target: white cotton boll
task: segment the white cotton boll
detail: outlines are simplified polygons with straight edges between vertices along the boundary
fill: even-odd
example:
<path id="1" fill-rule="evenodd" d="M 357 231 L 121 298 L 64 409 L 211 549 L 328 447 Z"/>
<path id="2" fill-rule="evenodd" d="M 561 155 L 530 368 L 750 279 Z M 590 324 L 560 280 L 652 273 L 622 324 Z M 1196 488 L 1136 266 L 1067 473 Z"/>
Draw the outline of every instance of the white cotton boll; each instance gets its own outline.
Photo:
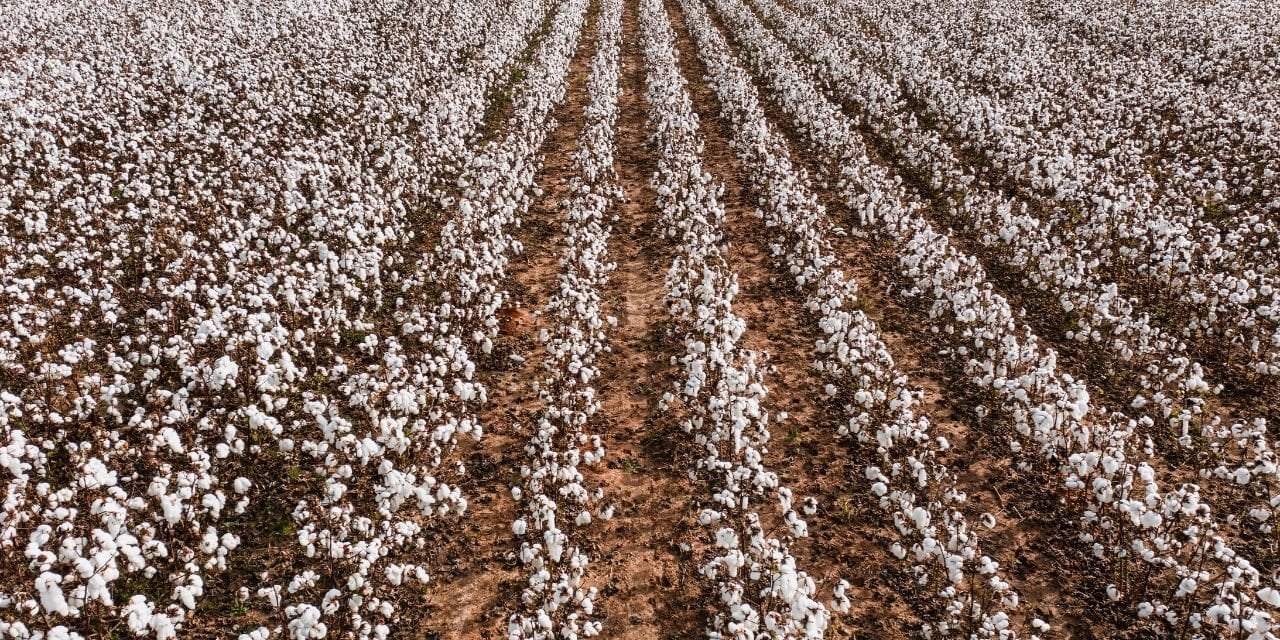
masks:
<path id="1" fill-rule="evenodd" d="M 153 608 L 147 601 L 145 596 L 139 595 L 133 595 L 123 611 L 126 623 L 130 630 L 136 635 L 143 635 L 148 628 L 153 612 Z"/>
<path id="2" fill-rule="evenodd" d="M 910 517 L 916 525 L 918 529 L 923 531 L 923 530 L 930 525 L 931 517 L 928 511 L 920 507 L 914 507 L 909 513 Z"/>
<path id="3" fill-rule="evenodd" d="M 512 525 L 512 531 L 517 536 L 523 536 L 527 531 L 527 523 L 525 519 L 521 518 L 514 521 Z"/>
<path id="4" fill-rule="evenodd" d="M 155 632 L 156 636 L 156 640 L 172 640 L 178 637 L 178 631 L 174 624 L 173 619 L 163 613 L 156 613 L 155 616 L 151 616 L 151 627 Z"/>
<path id="5" fill-rule="evenodd" d="M 202 537 L 199 547 L 202 552 L 206 554 L 211 554 L 218 548 L 218 538 L 215 530 L 211 526 Z"/>
<path id="6" fill-rule="evenodd" d="M 1210 621 L 1215 624 L 1221 624 L 1231 618 L 1231 608 L 1227 605 L 1222 603 L 1209 607 L 1206 613 Z"/>
<path id="7" fill-rule="evenodd" d="M 215 362 L 210 374 L 208 383 L 213 390 L 217 391 L 229 386 L 234 387 L 234 378 L 239 374 L 239 366 L 229 356 L 224 355 Z"/>
<path id="8" fill-rule="evenodd" d="M 1251 473 L 1248 469 L 1241 467 L 1236 470 L 1233 477 L 1235 482 L 1242 485 L 1248 484 L 1252 477 Z"/>
<path id="9" fill-rule="evenodd" d="M 48 630 L 44 637 L 44 640 L 82 640 L 82 637 L 78 634 L 71 633 L 69 629 L 61 624 Z"/>
<path id="10" fill-rule="evenodd" d="M 321 613 L 316 607 L 309 605 L 302 605 L 297 612 L 297 616 L 288 622 L 290 637 L 294 640 L 306 640 L 322 638 L 327 634 L 327 626 L 320 621 Z"/>
<path id="11" fill-rule="evenodd" d="M 238 494 L 242 495 L 248 492 L 252 485 L 252 483 L 249 479 L 242 477 L 237 477 L 233 482 L 233 490 Z"/>
<path id="12" fill-rule="evenodd" d="M 1044 633 L 1046 633 L 1052 629 L 1051 625 L 1044 621 L 1038 618 L 1032 620 L 1032 625 L 1035 630 Z"/>
<path id="13" fill-rule="evenodd" d="M 591 514 L 585 510 L 580 512 L 575 520 L 576 526 L 582 527 L 590 524 L 591 520 Z"/>
<path id="14" fill-rule="evenodd" d="M 533 545 L 529 545 L 522 545 L 519 557 L 522 564 L 529 564 L 539 555 L 540 547 Z"/>
<path id="15" fill-rule="evenodd" d="M 850 611 L 852 603 L 846 592 L 850 585 L 846 580 L 841 579 L 833 591 L 833 598 L 829 605 L 832 610 L 838 613 L 846 614 Z"/>
<path id="16" fill-rule="evenodd" d="M 1120 599 L 1121 595 L 1117 587 L 1113 584 L 1109 584 L 1106 588 L 1106 593 L 1109 598 L 1113 601 L 1117 601 Z"/>
<path id="17" fill-rule="evenodd" d="M 172 451 L 179 454 L 185 453 L 185 448 L 177 431 L 169 427 L 165 427 L 161 432 L 161 436 L 166 446 Z"/>
<path id="18" fill-rule="evenodd" d="M 717 531 L 716 538 L 716 545 L 721 548 L 728 549 L 734 549 L 738 547 L 738 539 L 737 534 L 731 529 L 727 528 L 723 528 Z"/>
<path id="19" fill-rule="evenodd" d="M 1090 397 L 1089 392 L 1081 386 L 1078 392 L 1076 402 L 1072 409 L 1072 415 L 1077 421 L 1082 419 L 1089 413 Z"/>
<path id="20" fill-rule="evenodd" d="M 63 581 L 63 576 L 46 571 L 36 578 L 35 585 L 40 597 L 41 606 L 47 613 L 68 616 L 72 613 L 60 586 Z"/>
<path id="21" fill-rule="evenodd" d="M 263 341 L 258 344 L 256 348 L 256 354 L 261 360 L 266 361 L 274 354 L 275 348 L 270 342 Z"/>
<path id="22" fill-rule="evenodd" d="M 1273 607 L 1280 608 L 1280 591 L 1279 591 L 1269 587 L 1261 589 L 1257 593 L 1259 599 Z"/>
<path id="23" fill-rule="evenodd" d="M 805 498 L 802 510 L 805 515 L 812 516 L 818 512 L 819 504 L 816 498 L 811 496 Z"/>

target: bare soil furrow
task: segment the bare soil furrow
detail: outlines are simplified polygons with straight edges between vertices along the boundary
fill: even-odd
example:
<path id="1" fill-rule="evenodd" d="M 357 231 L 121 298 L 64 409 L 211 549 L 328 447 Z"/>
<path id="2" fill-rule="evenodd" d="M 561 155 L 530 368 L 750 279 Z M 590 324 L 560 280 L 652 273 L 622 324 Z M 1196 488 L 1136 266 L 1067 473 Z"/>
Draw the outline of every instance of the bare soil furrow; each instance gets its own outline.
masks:
<path id="1" fill-rule="evenodd" d="M 680 351 L 668 338 L 663 278 L 673 255 L 656 228 L 656 194 L 649 182 L 657 163 L 648 140 L 643 66 L 635 4 L 627 1 L 623 9 L 619 114 L 616 155 L 618 179 L 628 201 L 618 207 L 609 253 L 616 266 L 604 295 L 606 308 L 617 320 L 610 334 L 610 351 L 600 358 L 601 429 L 606 449 L 607 468 L 587 474 L 603 486 L 607 500 L 616 506 L 615 517 L 598 528 L 600 562 L 594 571 L 603 597 L 598 605 L 603 612 L 603 637 L 636 640 L 698 637 L 704 624 L 695 564 L 686 550 L 693 532 L 692 485 L 682 470 L 677 448 L 686 435 L 657 407 L 661 396 L 674 384 L 676 371 L 670 360 Z"/>

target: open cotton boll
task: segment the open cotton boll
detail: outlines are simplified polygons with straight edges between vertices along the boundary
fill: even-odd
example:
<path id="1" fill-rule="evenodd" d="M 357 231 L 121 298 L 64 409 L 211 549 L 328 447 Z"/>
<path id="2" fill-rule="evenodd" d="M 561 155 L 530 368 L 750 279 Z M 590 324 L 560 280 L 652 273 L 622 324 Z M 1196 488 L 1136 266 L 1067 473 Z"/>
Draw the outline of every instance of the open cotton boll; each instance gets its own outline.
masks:
<path id="1" fill-rule="evenodd" d="M 1261 600 L 1274 607 L 1280 607 L 1280 591 L 1268 587 L 1262 589 L 1257 592 L 1257 595 Z"/>
<path id="2" fill-rule="evenodd" d="M 40 605 L 46 613 L 67 616 L 73 615 L 73 611 L 69 605 L 60 586 L 63 582 L 63 577 L 55 573 L 45 572 L 36 578 L 35 586 L 40 598 Z"/>

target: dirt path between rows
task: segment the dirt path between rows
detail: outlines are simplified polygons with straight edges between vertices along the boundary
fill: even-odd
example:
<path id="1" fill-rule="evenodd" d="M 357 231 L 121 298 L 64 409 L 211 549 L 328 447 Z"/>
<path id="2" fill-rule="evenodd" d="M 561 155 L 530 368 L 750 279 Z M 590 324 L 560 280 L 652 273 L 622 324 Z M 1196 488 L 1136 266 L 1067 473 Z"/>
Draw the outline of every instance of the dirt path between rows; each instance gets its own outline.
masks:
<path id="1" fill-rule="evenodd" d="M 603 295 L 607 308 L 618 320 L 610 336 L 612 351 L 601 356 L 601 394 L 607 468 L 594 476 L 605 485 L 606 498 L 617 506 L 616 516 L 599 530 L 601 564 L 593 571 L 602 582 L 603 637 L 633 640 L 692 638 L 701 634 L 704 623 L 696 563 L 680 548 L 689 542 L 697 524 L 691 516 L 692 485 L 682 470 L 678 450 L 686 436 L 657 406 L 661 397 L 675 382 L 677 369 L 670 360 L 683 351 L 667 334 L 668 318 L 664 303 L 664 278 L 674 256 L 657 226 L 656 193 L 649 182 L 657 164 L 648 136 L 644 72 L 635 2 L 624 2 L 622 26 L 620 115 L 616 134 L 618 179 L 628 201 L 619 207 L 609 254 L 617 266 Z"/>

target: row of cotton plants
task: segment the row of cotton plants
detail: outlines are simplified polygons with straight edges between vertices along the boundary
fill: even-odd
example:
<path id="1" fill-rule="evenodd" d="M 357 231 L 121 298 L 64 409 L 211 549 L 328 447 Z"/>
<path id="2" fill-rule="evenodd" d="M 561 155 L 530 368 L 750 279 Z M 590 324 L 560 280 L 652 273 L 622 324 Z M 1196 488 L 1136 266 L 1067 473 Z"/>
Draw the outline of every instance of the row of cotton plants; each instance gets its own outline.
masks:
<path id="1" fill-rule="evenodd" d="M 1024 471 L 1054 470 L 1061 475 L 1071 500 L 1066 508 L 1079 517 L 1080 538 L 1103 563 L 1113 569 L 1135 557 L 1150 568 L 1151 585 L 1123 581 L 1124 574 L 1115 570 L 1118 582 L 1107 589 L 1114 598 L 1145 596 L 1137 608 L 1140 617 L 1156 616 L 1175 628 L 1187 623 L 1200 632 L 1244 627 L 1264 635 L 1270 627 L 1270 591 L 1257 570 L 1217 535 L 1215 518 L 1194 484 L 1163 491 L 1134 437 L 1135 422 L 1093 406 L 1083 384 L 1057 368 L 1055 353 L 1018 324 L 1007 300 L 993 292 L 980 265 L 960 251 L 920 215 L 921 206 L 884 167 L 872 163 L 853 123 L 809 81 L 777 82 L 761 76 L 801 136 L 834 166 L 849 168 L 836 188 L 859 224 L 894 246 L 904 276 L 916 286 L 910 293 L 932 300 L 928 318 L 934 331 L 952 343 L 951 352 L 965 368 L 971 382 L 993 394 L 1019 434 L 1010 443 Z M 798 63 L 784 45 L 772 38 L 743 48 L 756 70 L 795 68 Z"/>
<path id="2" fill-rule="evenodd" d="M 1277 457 L 1266 434 L 1266 419 L 1222 421 L 1221 416 L 1205 411 L 1215 392 L 1201 365 L 1188 355 L 1184 342 L 1152 322 L 1139 301 L 1121 294 L 1115 283 L 1102 281 L 1095 264 L 1073 251 L 1069 242 L 1027 212 L 1027 207 L 983 186 L 932 131 L 913 130 L 909 117 L 889 103 L 868 106 L 863 123 L 889 143 L 916 172 L 929 176 L 938 195 L 934 202 L 985 244 L 999 249 L 994 260 L 1025 277 L 1027 287 L 1052 294 L 1071 325 L 1064 335 L 1069 339 L 1098 344 L 1111 351 L 1110 365 L 1133 373 L 1137 379 L 1130 407 L 1156 424 L 1169 426 L 1166 432 L 1183 447 L 1198 446 L 1206 453 L 1202 475 L 1233 485 L 1250 483 L 1251 496 L 1244 502 L 1251 512 L 1250 523 L 1270 530 L 1274 504 L 1280 503 Z M 845 82 L 858 67 L 850 65 L 841 42 L 823 37 L 818 24 L 802 15 L 790 13 L 764 2 L 761 9 L 785 27 L 786 38 L 821 62 L 812 67 L 816 76 L 850 95 L 859 88 Z M 869 103 L 892 92 L 882 84 L 857 94 Z M 879 78 L 872 73 L 860 75 L 860 87 L 874 86 Z M 791 71 L 802 76 L 806 68 Z M 782 73 L 777 66 L 770 73 Z"/>
<path id="3" fill-rule="evenodd" d="M 353 467 L 374 465 L 380 477 L 371 495 L 349 506 L 331 491 L 318 509 L 301 502 L 293 511 L 299 542 L 308 548 L 319 547 L 331 572 L 335 564 L 350 571 L 338 588 L 328 588 L 320 602 L 290 602 L 318 595 L 322 583 L 311 569 L 296 574 L 288 586 L 278 585 L 257 592 L 285 610 L 292 638 L 324 636 L 325 615 L 346 614 L 359 635 L 365 635 L 367 611 L 388 615 L 390 603 L 377 597 L 377 587 L 386 584 L 397 587 L 409 579 L 427 580 L 424 567 L 398 562 L 387 552 L 403 547 L 424 550 L 433 531 L 422 520 L 466 513 L 468 503 L 458 487 L 441 481 L 439 469 L 460 435 L 480 439 L 484 429 L 474 412 L 487 398 L 485 387 L 473 378 L 476 367 L 472 354 L 491 354 L 498 329 L 497 312 L 507 301 L 505 266 L 522 248 L 511 233 L 529 206 L 541 160 L 540 149 L 557 124 L 551 114 L 564 99 L 568 70 L 581 34 L 587 3 L 582 0 L 559 6 L 513 94 L 514 106 L 498 137 L 469 151 L 456 185 L 461 195 L 443 199 L 449 218 L 435 247 L 401 289 L 438 287 L 438 293 L 396 315 L 403 335 L 429 347 L 421 358 L 405 357 L 395 338 L 388 338 L 383 356 L 344 386 L 353 399 L 388 398 L 389 410 L 367 407 L 378 430 L 360 441 L 339 430 L 317 446 L 327 487 L 340 486 Z M 376 522 L 359 512 L 360 507 L 371 502 L 378 509 Z M 466 468 L 458 461 L 452 473 L 464 478 Z M 424 409 L 431 421 L 411 420 Z M 370 630 L 376 636 L 386 636 L 387 626 Z M 407 452 L 409 468 L 397 464 Z"/>
<path id="4" fill-rule="evenodd" d="M 777 498 L 788 536 L 807 536 L 807 526 L 797 511 L 793 495 L 763 463 L 764 448 L 768 442 L 770 413 L 765 408 L 764 368 L 757 353 L 739 345 L 746 323 L 732 311 L 732 301 L 737 291 L 737 278 L 723 260 L 721 229 L 724 212 L 719 200 L 723 188 L 702 168 L 699 124 L 679 69 L 674 32 L 659 0 L 641 0 L 639 14 L 650 116 L 660 164 L 652 182 L 659 195 L 660 226 L 677 243 L 677 253 L 666 279 L 668 309 L 685 352 L 678 359 L 684 380 L 663 397 L 663 407 L 680 415 L 684 429 L 692 439 L 696 463 L 690 474 L 706 484 L 713 501 L 699 511 L 698 522 L 716 532 L 700 571 L 714 588 L 719 601 L 707 632 L 707 638 L 822 638 L 829 622 L 829 612 L 816 598 L 815 580 L 798 568 L 785 540 L 769 535 L 753 500 Z"/>
<path id="5" fill-rule="evenodd" d="M 1003 607 L 1017 607 L 1018 598 L 1000 574 L 998 563 L 982 553 L 979 542 L 960 510 L 967 498 L 938 456 L 949 447 L 944 437 L 931 435 L 928 417 L 917 414 L 921 392 L 909 388 L 907 378 L 898 371 L 874 324 L 857 307 L 856 284 L 844 276 L 828 240 L 831 225 L 826 212 L 807 185 L 808 175 L 790 161 L 786 141 L 767 121 L 751 76 L 739 65 L 701 3 L 691 0 L 682 3 L 687 23 L 725 117 L 732 126 L 731 142 L 759 191 L 765 225 L 776 234 L 771 251 L 788 269 L 821 331 L 816 367 L 832 381 L 824 393 L 838 397 L 848 415 L 840 431 L 875 451 L 863 474 L 868 490 L 886 511 L 898 539 L 887 550 L 906 564 L 908 573 L 927 595 L 925 615 L 939 618 L 921 631 L 926 636 L 1015 637 Z M 743 17 L 744 7 L 729 0 L 718 3 L 722 15 Z"/>
<path id="6" fill-rule="evenodd" d="M 416 200 L 433 180 L 419 163 L 433 112 L 460 108 L 432 90 L 428 77 L 458 77 L 474 84 L 509 65 L 549 8 L 544 2 L 419 8 L 417 14 L 394 2 L 319 5 L 232 3 L 212 9 L 188 3 L 25 7 L 49 25 L 47 45 L 24 47 L 0 69 L 7 94 L 0 211 L 12 233 L 4 234 L 1 417 L 5 469 L 3 632 L 13 637 L 100 635 L 120 625 L 136 636 L 169 637 L 226 613 L 195 608 L 211 589 L 222 590 L 217 606 L 280 607 L 280 626 L 252 632 L 318 638 L 330 630 L 358 637 L 386 637 L 406 582 L 424 579 L 421 519 L 466 508 L 456 488 L 432 476 L 454 431 L 479 430 L 453 410 L 463 397 L 479 397 L 464 353 L 447 343 L 420 344 L 435 318 L 404 311 L 432 292 L 403 278 L 421 248 L 419 223 L 432 221 Z M 296 563 L 280 571 L 258 551 L 296 538 Z M 430 48 L 444 41 L 496 46 L 491 57 L 447 55 Z M 222 573 L 235 562 L 256 562 L 262 571 L 239 591 Z M 102 42 L 101 28 L 142 32 L 142 36 Z M 376 46 L 378 33 L 422 48 Z M 441 29 L 438 38 L 416 37 L 422 28 Z"/>
<path id="7" fill-rule="evenodd" d="M 1198 98 L 1186 98 L 1193 81 L 1181 78 L 1171 89 L 1115 88 L 1116 80 L 1176 68 L 1165 59 L 1116 68 L 1117 55 L 1104 49 L 1078 63 L 1080 73 L 1072 74 L 1060 85 L 1041 89 L 1036 83 L 1051 74 L 1019 74 L 1038 90 L 1015 94 L 1030 109 L 1042 111 L 1053 104 L 1062 112 L 1034 118 L 1013 116 L 1005 95 L 976 95 L 962 90 L 937 57 L 953 65 L 981 58 L 950 51 L 921 51 L 919 43 L 929 41 L 873 8 L 867 8 L 884 42 L 863 39 L 867 19 L 807 1 L 797 5 L 817 14 L 870 74 L 886 73 L 893 101 L 911 99 L 935 121 L 936 132 L 955 138 L 963 151 L 995 169 L 981 175 L 995 184 L 1011 187 L 1033 203 L 1037 217 L 1059 229 L 1070 250 L 1097 264 L 1107 275 L 1161 311 L 1170 329 L 1225 351 L 1223 367 L 1239 367 L 1268 381 L 1280 371 L 1280 256 L 1276 253 L 1280 235 L 1271 213 L 1280 210 L 1272 158 L 1244 152 L 1242 136 L 1255 132 L 1255 148 L 1274 150 L 1274 125 L 1258 121 L 1274 88 L 1234 106 L 1209 104 L 1224 94 L 1218 82 L 1194 91 Z M 1192 150 L 1219 148 L 1211 158 L 1193 158 L 1180 148 L 1148 148 L 1152 141 L 1188 139 Z M 1237 163 L 1247 173 L 1268 179 L 1239 178 L 1246 184 L 1227 185 L 1224 167 Z M 1254 72 L 1274 87 L 1276 74 Z M 1049 67 L 1076 69 L 1077 65 L 1056 64 Z M 1103 123 L 1123 123 L 1119 132 Z M 1170 125 L 1166 113 L 1180 113 Z M 1068 47 L 1073 54 L 1088 47 Z"/>
<path id="8" fill-rule="evenodd" d="M 612 508 L 604 505 L 601 489 L 591 489 L 578 466 L 597 464 L 605 452 L 600 437 L 589 430 L 600 403 L 595 386 L 598 356 L 608 348 L 607 329 L 612 319 L 601 312 L 601 293 L 614 266 L 608 260 L 608 242 L 611 234 L 610 209 L 621 197 L 614 171 L 614 135 L 618 114 L 621 0 L 601 1 L 596 26 L 597 47 L 587 81 L 588 104 L 584 108 L 585 121 L 574 158 L 574 174 L 570 180 L 557 286 L 542 314 L 549 326 L 538 335 L 546 355 L 543 365 L 546 375 L 537 387 L 544 409 L 524 449 L 528 460 L 521 470 L 521 485 L 512 488 L 512 495 L 520 504 L 520 515 L 511 528 L 521 543 L 517 554 L 527 573 L 527 585 L 521 596 L 522 609 L 509 618 L 508 637 L 513 640 L 591 637 L 599 634 L 602 624 L 593 616 L 597 589 L 583 584 L 590 560 L 578 534 L 595 520 L 611 518 Z"/>

